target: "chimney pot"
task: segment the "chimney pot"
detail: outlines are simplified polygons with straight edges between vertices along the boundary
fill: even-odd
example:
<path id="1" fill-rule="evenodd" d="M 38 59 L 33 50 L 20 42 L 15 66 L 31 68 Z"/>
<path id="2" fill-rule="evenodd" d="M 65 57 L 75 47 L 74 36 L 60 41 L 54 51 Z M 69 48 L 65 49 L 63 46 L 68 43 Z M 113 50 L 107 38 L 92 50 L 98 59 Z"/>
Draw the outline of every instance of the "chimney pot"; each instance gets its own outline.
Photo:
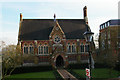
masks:
<path id="1" fill-rule="evenodd" d="M 83 9 L 84 13 L 84 18 L 87 17 L 87 7 L 86 5 Z"/>
<path id="2" fill-rule="evenodd" d="M 83 10 L 84 17 L 86 24 L 88 24 L 87 12 L 87 7 L 86 5 L 83 9 Z"/>
<path id="3" fill-rule="evenodd" d="M 22 13 L 20 13 L 20 21 L 22 21 Z"/>

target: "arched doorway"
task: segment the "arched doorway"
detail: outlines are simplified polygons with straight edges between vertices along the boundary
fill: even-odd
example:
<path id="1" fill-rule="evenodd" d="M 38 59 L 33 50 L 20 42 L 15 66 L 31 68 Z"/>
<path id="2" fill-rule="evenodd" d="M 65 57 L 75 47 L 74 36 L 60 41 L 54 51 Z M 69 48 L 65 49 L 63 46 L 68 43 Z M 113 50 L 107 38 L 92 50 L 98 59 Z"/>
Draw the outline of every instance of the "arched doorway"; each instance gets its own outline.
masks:
<path id="1" fill-rule="evenodd" d="M 63 57 L 59 55 L 56 59 L 56 67 L 63 67 L 64 66 L 64 62 Z"/>

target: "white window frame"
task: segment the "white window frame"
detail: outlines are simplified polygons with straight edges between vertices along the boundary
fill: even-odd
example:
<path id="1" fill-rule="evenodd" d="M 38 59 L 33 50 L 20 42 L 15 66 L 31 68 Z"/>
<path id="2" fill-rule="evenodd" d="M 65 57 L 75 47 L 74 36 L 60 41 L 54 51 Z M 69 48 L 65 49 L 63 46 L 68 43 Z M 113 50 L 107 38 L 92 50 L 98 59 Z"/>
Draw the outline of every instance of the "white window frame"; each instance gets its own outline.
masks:
<path id="1" fill-rule="evenodd" d="M 47 49 L 48 45 L 46 43 L 43 48 L 43 54 L 46 55 L 48 54 L 48 50 Z"/>
<path id="2" fill-rule="evenodd" d="M 82 42 L 80 45 L 80 53 L 84 53 L 85 53 L 85 46 Z M 84 52 L 82 52 L 81 47 L 82 45 L 84 50 L 82 51 Z"/>
<path id="3" fill-rule="evenodd" d="M 28 52 L 29 50 L 29 54 L 34 54 L 34 50 L 33 44 L 30 44 L 29 47 Z M 30 48 L 33 49 L 32 51 L 33 53 L 30 52 Z"/>
<path id="4" fill-rule="evenodd" d="M 28 48 L 27 44 L 24 44 L 23 48 L 23 55 L 24 54 L 26 54 L 26 53 L 24 53 L 25 50 L 24 49 L 25 48 L 27 47 L 28 49 L 27 53 L 28 51 L 27 55 L 28 53 L 29 55 L 29 46 Z"/>
<path id="5" fill-rule="evenodd" d="M 86 49 L 86 45 L 88 49 L 88 46 L 90 45 L 86 44 L 85 45 L 84 48 L 85 46 L 85 51 L 84 52 L 88 53 L 89 49 L 87 52 Z"/>
<path id="6" fill-rule="evenodd" d="M 39 44 L 38 49 L 38 55 L 43 55 L 43 49 L 41 52 L 41 47 L 43 47 L 42 44 Z"/>
<path id="7" fill-rule="evenodd" d="M 45 49 L 49 46 L 45 44 L 44 47 L 41 43 L 38 47 L 38 55 L 49 55 L 49 48 L 48 51 Z M 46 54 L 45 51 L 47 51 L 47 52 Z M 41 50 L 41 48 L 42 48 L 42 49 Z"/>
<path id="8" fill-rule="evenodd" d="M 73 53 L 77 52 L 76 51 L 76 46 L 74 42 L 71 47 L 72 48 L 71 51 Z M 75 49 L 75 51 L 72 50 Z"/>
<path id="9" fill-rule="evenodd" d="M 71 52 L 71 46 L 69 42 L 67 45 L 67 53 L 70 54 Z"/>

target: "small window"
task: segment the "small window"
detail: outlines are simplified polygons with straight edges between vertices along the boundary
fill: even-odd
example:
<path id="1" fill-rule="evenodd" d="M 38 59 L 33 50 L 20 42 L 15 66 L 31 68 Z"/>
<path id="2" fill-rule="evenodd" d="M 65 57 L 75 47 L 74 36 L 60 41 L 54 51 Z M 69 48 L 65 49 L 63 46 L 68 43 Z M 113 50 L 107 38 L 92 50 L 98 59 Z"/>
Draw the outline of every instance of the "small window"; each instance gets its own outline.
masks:
<path id="1" fill-rule="evenodd" d="M 84 45 L 82 43 L 80 46 L 80 51 L 83 52 L 84 52 Z"/>
<path id="2" fill-rule="evenodd" d="M 26 43 L 23 48 L 24 48 L 24 54 L 28 54 L 28 47 Z"/>
<path id="3" fill-rule="evenodd" d="M 72 52 L 76 52 L 76 47 L 74 43 L 72 45 Z"/>
<path id="4" fill-rule="evenodd" d="M 44 54 L 48 54 L 48 47 L 45 43 L 44 48 Z"/>
<path id="5" fill-rule="evenodd" d="M 85 46 L 85 52 L 88 52 L 89 50 L 89 45 L 87 43 Z"/>
<path id="6" fill-rule="evenodd" d="M 104 25 L 106 29 L 106 22 Z"/>
<path id="7" fill-rule="evenodd" d="M 48 54 L 48 46 L 46 46 L 46 54 Z"/>
<path id="8" fill-rule="evenodd" d="M 71 47 L 70 43 L 68 43 L 67 48 L 67 52 L 70 53 L 71 51 Z"/>
<path id="9" fill-rule="evenodd" d="M 108 21 L 107 25 L 109 26 L 110 25 Z"/>
<path id="10" fill-rule="evenodd" d="M 46 46 L 44 46 L 44 54 L 46 54 Z"/>
<path id="11" fill-rule="evenodd" d="M 104 26 L 103 24 L 103 28 L 104 30 Z"/>
<path id="12" fill-rule="evenodd" d="M 38 48 L 38 54 L 43 54 L 43 46 L 40 44 Z"/>
<path id="13" fill-rule="evenodd" d="M 30 44 L 29 51 L 30 54 L 34 54 L 34 49 L 32 44 Z"/>
<path id="14" fill-rule="evenodd" d="M 41 46 L 40 50 L 40 54 L 43 54 L 43 46 Z"/>

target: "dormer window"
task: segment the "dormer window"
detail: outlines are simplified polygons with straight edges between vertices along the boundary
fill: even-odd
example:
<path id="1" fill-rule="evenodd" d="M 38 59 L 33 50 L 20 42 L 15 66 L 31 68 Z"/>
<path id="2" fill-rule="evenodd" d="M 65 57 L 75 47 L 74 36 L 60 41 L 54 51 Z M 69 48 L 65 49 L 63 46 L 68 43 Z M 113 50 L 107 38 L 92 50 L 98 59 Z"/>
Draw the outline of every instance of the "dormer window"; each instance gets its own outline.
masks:
<path id="1" fill-rule="evenodd" d="M 59 36 L 55 36 L 54 41 L 56 43 L 60 43 L 61 40 Z"/>

